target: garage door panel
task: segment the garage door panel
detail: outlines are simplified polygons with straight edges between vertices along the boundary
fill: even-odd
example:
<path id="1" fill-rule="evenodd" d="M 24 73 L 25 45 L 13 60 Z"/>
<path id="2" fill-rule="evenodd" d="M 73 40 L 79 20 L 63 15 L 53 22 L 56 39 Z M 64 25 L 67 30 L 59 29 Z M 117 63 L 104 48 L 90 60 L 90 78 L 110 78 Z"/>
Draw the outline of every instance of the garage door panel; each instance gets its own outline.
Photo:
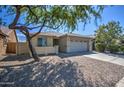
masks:
<path id="1" fill-rule="evenodd" d="M 71 40 L 69 48 L 70 50 L 70 52 L 76 52 L 87 51 L 87 42 L 72 42 Z"/>

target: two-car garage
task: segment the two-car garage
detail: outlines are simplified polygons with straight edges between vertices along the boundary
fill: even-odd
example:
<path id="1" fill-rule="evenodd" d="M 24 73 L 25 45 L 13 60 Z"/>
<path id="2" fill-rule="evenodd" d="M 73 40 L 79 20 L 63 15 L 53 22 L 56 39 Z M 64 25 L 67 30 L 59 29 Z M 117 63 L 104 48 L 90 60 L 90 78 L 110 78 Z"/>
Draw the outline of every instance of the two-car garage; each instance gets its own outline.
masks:
<path id="1" fill-rule="evenodd" d="M 92 50 L 91 47 L 92 49 L 92 39 L 88 37 L 78 36 L 80 35 L 77 36 L 76 34 L 76 36 L 72 34 L 70 34 L 68 35 L 62 36 L 60 39 L 60 52 L 64 52 L 68 53 L 75 52 L 84 52 Z"/>

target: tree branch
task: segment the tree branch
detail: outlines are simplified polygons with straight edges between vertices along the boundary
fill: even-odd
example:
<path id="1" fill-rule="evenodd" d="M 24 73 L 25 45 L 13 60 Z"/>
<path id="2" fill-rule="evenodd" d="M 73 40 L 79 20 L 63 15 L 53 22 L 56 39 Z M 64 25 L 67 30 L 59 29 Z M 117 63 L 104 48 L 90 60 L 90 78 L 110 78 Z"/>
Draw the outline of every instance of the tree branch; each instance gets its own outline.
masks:
<path id="1" fill-rule="evenodd" d="M 22 32 L 25 36 L 26 34 L 26 32 L 22 30 L 19 31 Z"/>
<path id="2" fill-rule="evenodd" d="M 57 26 L 56 27 L 52 26 L 45 25 L 45 27 L 53 29 L 58 29 L 63 23 L 63 19 L 60 24 Z"/>
<path id="3" fill-rule="evenodd" d="M 35 15 L 36 21 L 37 22 L 38 22 L 38 18 L 36 14 L 31 10 L 30 6 L 26 5 L 28 6 L 26 6 L 32 14 L 34 17 Z"/>
<path id="4" fill-rule="evenodd" d="M 22 7 L 20 6 L 14 6 L 16 9 L 16 15 L 13 21 L 9 26 L 10 29 L 16 29 L 13 27 L 15 27 L 19 19 L 21 13 L 20 10 Z"/>
<path id="5" fill-rule="evenodd" d="M 44 20 L 44 21 L 39 30 L 39 31 L 32 35 L 30 38 L 32 38 L 39 34 L 42 30 L 45 24 L 46 20 Z"/>

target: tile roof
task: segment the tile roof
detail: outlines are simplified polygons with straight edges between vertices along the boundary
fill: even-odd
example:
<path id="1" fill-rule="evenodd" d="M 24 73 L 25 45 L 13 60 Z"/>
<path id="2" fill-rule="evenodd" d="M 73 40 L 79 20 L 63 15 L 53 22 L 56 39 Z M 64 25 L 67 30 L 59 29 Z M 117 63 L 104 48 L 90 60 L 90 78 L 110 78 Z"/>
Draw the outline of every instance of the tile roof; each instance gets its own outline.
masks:
<path id="1" fill-rule="evenodd" d="M 68 36 L 72 36 L 85 38 L 95 38 L 95 36 L 89 35 L 83 35 L 72 33 L 67 33 L 61 36 L 63 36 L 67 35 Z"/>
<path id="2" fill-rule="evenodd" d="M 68 35 L 66 36 L 73 36 L 87 38 L 95 38 L 95 36 L 88 35 L 90 36 L 86 35 L 82 35 L 73 33 L 69 33 L 63 34 L 58 32 L 52 31 L 48 31 L 46 32 L 42 32 L 38 35 L 50 36 L 54 36 L 59 37 Z M 11 33 L 12 31 L 14 30 L 12 30 L 7 27 L 1 26 L 0 24 L 0 28 L 1 34 L 6 35 L 8 36 L 10 32 Z M 32 34 L 34 34 L 33 32 Z"/>
<path id="3" fill-rule="evenodd" d="M 54 36 L 59 37 L 64 34 L 61 33 L 52 31 L 48 31 L 46 32 L 42 32 L 38 35 L 50 36 Z"/>
<path id="4" fill-rule="evenodd" d="M 38 35 L 50 36 L 54 36 L 58 37 L 67 36 L 65 35 L 69 36 L 73 36 L 85 38 L 95 38 L 95 36 L 87 35 L 82 35 L 73 33 L 69 33 L 63 34 L 58 32 L 52 31 L 48 31 L 46 32 L 42 32 Z M 32 34 L 33 34 L 33 33 L 32 32 Z"/>

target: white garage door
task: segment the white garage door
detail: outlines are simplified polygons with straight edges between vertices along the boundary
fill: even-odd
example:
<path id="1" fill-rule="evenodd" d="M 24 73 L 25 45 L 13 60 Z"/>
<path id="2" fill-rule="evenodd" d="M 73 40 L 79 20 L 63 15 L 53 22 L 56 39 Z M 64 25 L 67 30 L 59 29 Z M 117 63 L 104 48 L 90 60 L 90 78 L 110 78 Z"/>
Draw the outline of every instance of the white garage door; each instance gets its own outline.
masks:
<path id="1" fill-rule="evenodd" d="M 87 51 L 88 49 L 87 42 L 81 42 L 75 41 L 71 41 L 70 44 L 69 49 L 70 47 L 69 51 L 70 50 L 69 52 L 76 52 Z"/>

